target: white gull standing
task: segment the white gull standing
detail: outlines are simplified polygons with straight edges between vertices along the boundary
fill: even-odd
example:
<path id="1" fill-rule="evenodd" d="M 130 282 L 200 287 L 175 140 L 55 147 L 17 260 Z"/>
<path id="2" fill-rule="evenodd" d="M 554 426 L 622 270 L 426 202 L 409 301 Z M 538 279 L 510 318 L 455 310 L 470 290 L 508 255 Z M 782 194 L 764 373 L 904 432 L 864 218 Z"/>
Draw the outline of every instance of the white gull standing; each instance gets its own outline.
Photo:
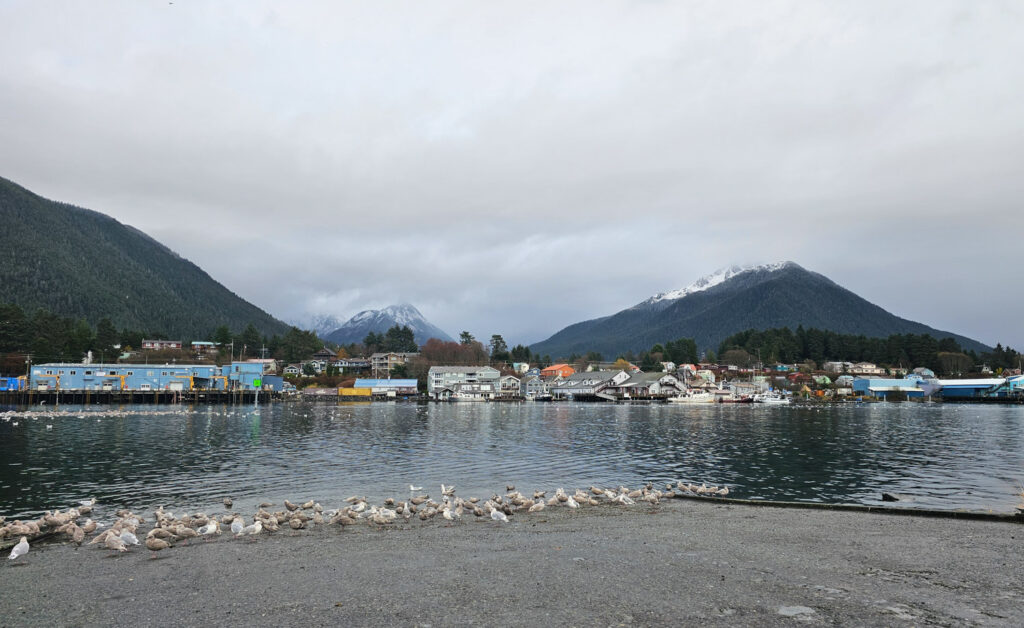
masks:
<path id="1" fill-rule="evenodd" d="M 9 560 L 14 560 L 28 553 L 30 547 L 26 537 L 22 536 L 18 544 L 15 545 L 11 551 L 9 556 Z"/>

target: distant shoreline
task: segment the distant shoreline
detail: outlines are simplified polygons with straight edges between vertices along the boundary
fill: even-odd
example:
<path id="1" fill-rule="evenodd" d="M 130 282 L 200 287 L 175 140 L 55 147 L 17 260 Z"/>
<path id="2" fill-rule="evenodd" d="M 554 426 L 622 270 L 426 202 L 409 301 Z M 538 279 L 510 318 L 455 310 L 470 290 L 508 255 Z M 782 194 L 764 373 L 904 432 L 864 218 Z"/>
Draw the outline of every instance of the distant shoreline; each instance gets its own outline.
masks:
<path id="1" fill-rule="evenodd" d="M 0 391 L 0 405 L 20 407 L 43 405 L 51 408 L 60 405 L 157 405 L 182 404 L 253 405 L 259 403 L 308 401 L 312 402 L 361 403 L 399 402 L 420 403 L 458 403 L 449 401 L 430 399 L 424 395 L 385 398 L 347 397 L 330 394 L 286 394 L 269 391 L 196 391 L 87 391 L 67 390 L 63 391 Z M 528 401 L 523 398 L 492 399 L 482 403 L 587 403 L 634 404 L 666 403 L 664 398 L 645 398 L 621 399 L 613 402 L 597 398 L 591 399 Z M 909 403 L 939 403 L 1005 405 L 1024 405 L 1024 398 L 1000 397 L 985 398 L 975 397 L 950 399 L 904 400 Z M 827 404 L 882 403 L 877 398 L 821 399 L 813 398 L 795 399 L 794 404 L 820 405 Z"/>

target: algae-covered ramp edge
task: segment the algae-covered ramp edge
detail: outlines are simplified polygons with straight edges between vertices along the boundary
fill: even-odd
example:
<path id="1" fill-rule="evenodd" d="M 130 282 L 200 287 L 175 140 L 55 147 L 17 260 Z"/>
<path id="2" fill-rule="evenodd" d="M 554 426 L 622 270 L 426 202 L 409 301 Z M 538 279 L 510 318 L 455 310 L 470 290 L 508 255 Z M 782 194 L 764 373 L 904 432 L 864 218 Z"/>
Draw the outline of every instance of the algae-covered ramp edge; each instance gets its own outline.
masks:
<path id="1" fill-rule="evenodd" d="M 697 496 L 681 495 L 674 499 L 717 503 L 741 506 L 748 506 L 856 512 L 884 515 L 993 521 L 1017 523 L 1024 523 L 1024 506 L 1018 508 L 1016 513 L 1000 513 L 980 511 L 909 508 L 895 508 L 861 504 L 760 500 L 716 497 L 710 498 Z"/>

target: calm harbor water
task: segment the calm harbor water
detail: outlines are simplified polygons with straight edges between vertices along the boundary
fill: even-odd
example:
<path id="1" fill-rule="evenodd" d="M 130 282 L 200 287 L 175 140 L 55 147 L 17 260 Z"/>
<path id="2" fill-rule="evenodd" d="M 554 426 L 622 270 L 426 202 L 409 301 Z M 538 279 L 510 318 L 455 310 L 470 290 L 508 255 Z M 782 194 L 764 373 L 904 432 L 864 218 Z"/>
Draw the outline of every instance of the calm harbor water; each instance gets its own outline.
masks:
<path id="1" fill-rule="evenodd" d="M 236 510 L 250 509 L 260 501 L 317 499 L 328 507 L 355 493 L 375 499 L 408 495 L 410 482 L 436 494 L 440 483 L 457 484 L 460 494 L 487 496 L 513 482 L 521 491 L 683 480 L 728 486 L 737 498 L 880 504 L 882 491 L 908 496 L 905 507 L 1010 511 L 1024 500 L 1016 495 L 1024 478 L 1024 408 L 929 404 L 886 404 L 803 407 L 558 404 L 435 404 L 387 403 L 339 405 L 297 403 L 247 407 L 199 406 L 64 407 L 0 413 L 0 513 L 14 519 L 95 496 L 104 508 L 220 510 L 223 496 L 234 497 Z"/>

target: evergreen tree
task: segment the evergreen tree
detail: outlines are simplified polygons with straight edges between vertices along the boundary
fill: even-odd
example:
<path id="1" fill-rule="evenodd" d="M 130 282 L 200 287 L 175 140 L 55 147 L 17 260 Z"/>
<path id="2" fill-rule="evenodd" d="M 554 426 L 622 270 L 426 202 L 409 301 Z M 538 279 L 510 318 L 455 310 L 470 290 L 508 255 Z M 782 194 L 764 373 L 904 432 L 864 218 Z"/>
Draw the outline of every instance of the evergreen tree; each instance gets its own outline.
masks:
<path id="1" fill-rule="evenodd" d="M 262 343 L 262 339 L 259 330 L 250 322 L 236 340 L 236 349 L 240 349 L 242 353 L 239 353 L 240 359 L 243 357 L 259 357 L 259 353 Z"/>
<path id="2" fill-rule="evenodd" d="M 489 349 L 492 362 L 506 362 L 509 358 L 509 354 L 507 345 L 503 338 L 500 334 L 493 334 L 489 343 Z"/>
<path id="3" fill-rule="evenodd" d="M 231 344 L 232 340 L 232 335 L 228 325 L 220 325 L 214 332 L 212 341 L 219 344 L 221 346 L 226 346 Z"/>
<path id="4" fill-rule="evenodd" d="M 529 362 L 531 359 L 531 353 L 528 347 L 518 344 L 511 349 L 510 357 L 512 362 Z"/>
<path id="5" fill-rule="evenodd" d="M 113 345 L 118 344 L 119 336 L 118 332 L 109 318 L 104 317 L 99 321 L 93 346 L 94 352 L 98 352 L 101 359 L 105 361 L 113 361 L 117 356 Z"/>
<path id="6" fill-rule="evenodd" d="M 400 326 L 396 324 L 387 331 L 383 337 L 377 336 L 380 340 L 379 344 L 383 351 L 392 352 L 417 352 L 419 349 L 414 337 L 414 332 L 407 326 Z"/>
<path id="7" fill-rule="evenodd" d="M 19 306 L 12 304 L 0 304 L 0 352 L 16 351 L 28 348 L 30 341 L 30 325 L 23 310 Z"/>

